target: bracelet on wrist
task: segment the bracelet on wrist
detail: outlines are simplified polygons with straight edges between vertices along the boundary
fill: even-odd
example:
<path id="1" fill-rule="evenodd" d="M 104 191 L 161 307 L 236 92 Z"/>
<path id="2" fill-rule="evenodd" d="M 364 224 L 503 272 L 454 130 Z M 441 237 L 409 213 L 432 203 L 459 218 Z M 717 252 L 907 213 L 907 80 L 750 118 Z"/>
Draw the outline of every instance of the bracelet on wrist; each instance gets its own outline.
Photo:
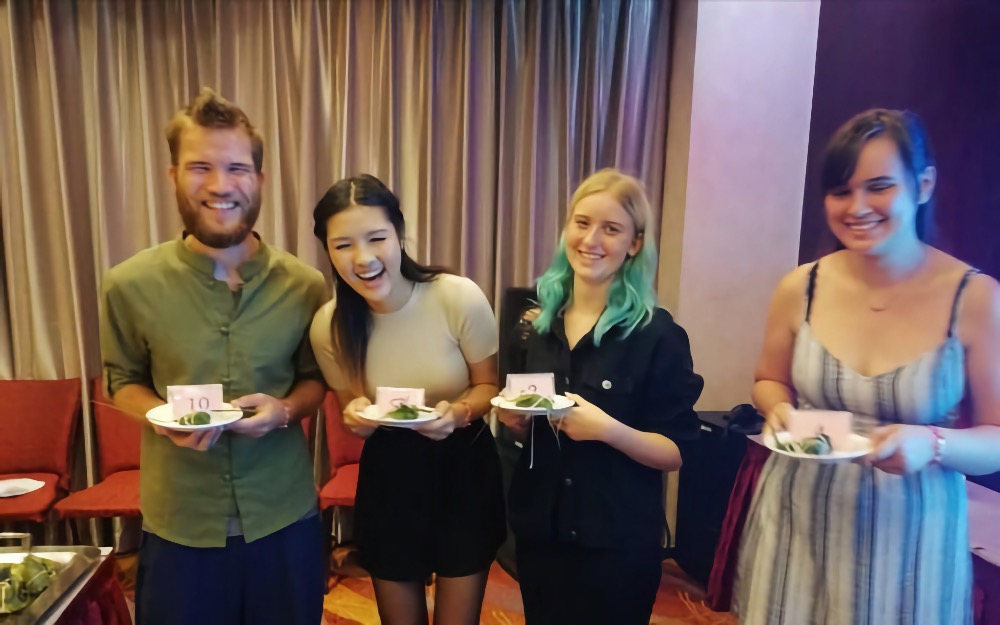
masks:
<path id="1" fill-rule="evenodd" d="M 463 406 L 465 410 L 462 423 L 461 423 L 460 427 L 464 427 L 470 424 L 472 420 L 472 410 L 470 405 L 467 401 L 461 400 L 455 403 L 462 406 Z"/>
<path id="2" fill-rule="evenodd" d="M 935 438 L 934 453 L 931 464 L 939 465 L 941 464 L 947 441 L 943 433 L 939 427 L 935 426 L 927 426 Z"/>

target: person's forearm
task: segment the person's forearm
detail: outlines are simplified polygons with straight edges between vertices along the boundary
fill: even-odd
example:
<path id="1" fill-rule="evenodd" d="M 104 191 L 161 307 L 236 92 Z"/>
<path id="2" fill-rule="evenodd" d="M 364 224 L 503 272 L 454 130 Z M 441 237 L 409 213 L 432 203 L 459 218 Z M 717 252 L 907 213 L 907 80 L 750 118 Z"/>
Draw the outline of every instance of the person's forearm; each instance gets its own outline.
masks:
<path id="1" fill-rule="evenodd" d="M 1000 426 L 982 425 L 966 429 L 949 429 L 943 428 L 939 430 L 945 440 L 941 461 L 942 466 L 967 475 L 982 475 L 1000 472 Z"/>
<path id="2" fill-rule="evenodd" d="M 668 438 L 660 434 L 640 431 L 616 421 L 605 441 L 610 446 L 624 453 L 637 462 L 646 466 L 663 471 L 673 471 L 680 468 L 682 464 L 681 454 L 676 444 Z"/>
<path id="3" fill-rule="evenodd" d="M 301 380 L 294 386 L 289 394 L 282 401 L 288 409 L 289 424 L 297 422 L 304 418 L 316 415 L 323 401 L 326 391 L 326 386 L 322 383 L 315 380 Z"/>
<path id="4" fill-rule="evenodd" d="M 785 403 L 795 406 L 796 399 L 791 389 L 783 383 L 769 380 L 759 380 L 752 386 L 752 401 L 755 407 L 762 414 L 766 415 L 772 411 L 778 404 Z"/>
<path id="5" fill-rule="evenodd" d="M 149 410 L 165 403 L 151 388 L 138 384 L 127 384 L 114 393 L 113 402 L 121 411 L 147 427 L 151 423 L 144 417 Z"/>
<path id="6" fill-rule="evenodd" d="M 457 398 L 454 403 L 466 403 L 469 407 L 469 422 L 477 419 L 489 413 L 492 407 L 491 402 L 492 398 L 496 397 L 499 391 L 498 386 L 494 384 L 478 384 L 470 387 Z"/>

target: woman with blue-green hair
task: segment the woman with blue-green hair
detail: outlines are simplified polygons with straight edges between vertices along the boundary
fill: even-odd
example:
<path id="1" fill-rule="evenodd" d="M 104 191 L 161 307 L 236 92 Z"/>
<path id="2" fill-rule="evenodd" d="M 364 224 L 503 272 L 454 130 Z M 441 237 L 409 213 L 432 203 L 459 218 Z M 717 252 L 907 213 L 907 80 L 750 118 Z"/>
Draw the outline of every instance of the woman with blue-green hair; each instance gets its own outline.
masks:
<path id="1" fill-rule="evenodd" d="M 522 314 L 514 373 L 553 373 L 557 392 L 571 398 L 576 405 L 558 417 L 499 411 L 499 419 L 525 443 L 513 476 L 508 500 L 509 522 L 517 540 L 517 570 L 528 625 L 544 625 L 553 623 L 647 625 L 660 579 L 665 532 L 662 473 L 681 467 L 682 456 L 675 441 L 697 437 L 698 423 L 693 407 L 703 388 L 703 379 L 693 371 L 688 336 L 666 310 L 657 307 L 653 283 L 657 263 L 650 207 L 639 181 L 614 169 L 603 169 L 583 181 L 572 197 L 569 213 L 554 260 L 537 285 L 538 305 Z"/>

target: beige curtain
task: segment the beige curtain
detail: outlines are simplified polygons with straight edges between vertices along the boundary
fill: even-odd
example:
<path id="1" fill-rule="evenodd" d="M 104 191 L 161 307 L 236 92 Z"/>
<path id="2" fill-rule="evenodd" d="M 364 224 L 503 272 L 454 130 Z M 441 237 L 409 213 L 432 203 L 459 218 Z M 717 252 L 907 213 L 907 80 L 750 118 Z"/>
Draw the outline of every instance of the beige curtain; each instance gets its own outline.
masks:
<path id="1" fill-rule="evenodd" d="M 143 248 L 176 236 L 181 226 L 166 172 L 170 161 L 162 131 L 173 112 L 207 84 L 242 105 L 266 138 L 264 203 L 258 228 L 264 238 L 327 270 L 327 263 L 311 234 L 311 210 L 318 197 L 339 177 L 368 171 L 384 179 L 401 198 L 407 220 L 410 250 L 422 261 L 443 264 L 473 278 L 492 299 L 508 286 L 529 284 L 548 264 L 564 218 L 567 198 L 581 178 L 599 166 L 618 165 L 646 180 L 654 207 L 661 206 L 667 94 L 669 2 L 658 0 L 402 0 L 274 1 L 215 0 L 0 0 L 0 207 L 3 244 L 0 320 L 0 378 L 51 378 L 94 375 L 98 372 L 97 295 L 102 272 Z"/>
<path id="2" fill-rule="evenodd" d="M 510 0 L 503 4 L 501 31 L 501 94 L 499 180 L 497 199 L 496 258 L 495 286 L 528 285 L 548 266 L 564 219 L 569 195 L 584 177 L 600 167 L 617 166 L 644 179 L 659 223 L 665 148 L 669 49 L 669 2 L 521 2 Z"/>
<path id="3" fill-rule="evenodd" d="M 0 379 L 7 380 L 13 379 L 12 345 L 11 328 L 7 305 L 2 305 L 0 309 Z M 6 294 L 7 290 L 5 272 L 0 271 L 0 292 L 4 297 L 3 302 L 7 301 Z M 0 267 L 3 267 L 3 236 L 2 219 L 0 219 Z M 2 185 L 0 185 L 0 215 L 2 215 L 3 206 L 2 197 Z"/>

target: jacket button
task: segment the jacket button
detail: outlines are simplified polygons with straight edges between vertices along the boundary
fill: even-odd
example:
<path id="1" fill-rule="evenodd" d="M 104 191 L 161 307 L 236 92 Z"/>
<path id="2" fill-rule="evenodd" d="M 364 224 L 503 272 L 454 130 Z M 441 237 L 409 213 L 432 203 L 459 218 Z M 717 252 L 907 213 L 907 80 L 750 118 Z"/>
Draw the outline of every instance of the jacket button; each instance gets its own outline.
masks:
<path id="1" fill-rule="evenodd" d="M 577 536 L 577 534 L 575 530 L 569 532 L 569 536 L 571 540 L 576 540 Z"/>
<path id="2" fill-rule="evenodd" d="M 604 380 L 602 383 L 602 387 L 606 390 L 608 390 L 612 388 L 612 383 L 608 380 Z"/>
<path id="3" fill-rule="evenodd" d="M 568 376 L 564 376 L 564 384 L 569 385 L 570 381 L 570 379 Z"/>
<path id="4" fill-rule="evenodd" d="M 564 479 L 564 484 L 567 486 L 572 486 L 573 482 L 572 479 L 567 477 L 567 478 Z"/>

